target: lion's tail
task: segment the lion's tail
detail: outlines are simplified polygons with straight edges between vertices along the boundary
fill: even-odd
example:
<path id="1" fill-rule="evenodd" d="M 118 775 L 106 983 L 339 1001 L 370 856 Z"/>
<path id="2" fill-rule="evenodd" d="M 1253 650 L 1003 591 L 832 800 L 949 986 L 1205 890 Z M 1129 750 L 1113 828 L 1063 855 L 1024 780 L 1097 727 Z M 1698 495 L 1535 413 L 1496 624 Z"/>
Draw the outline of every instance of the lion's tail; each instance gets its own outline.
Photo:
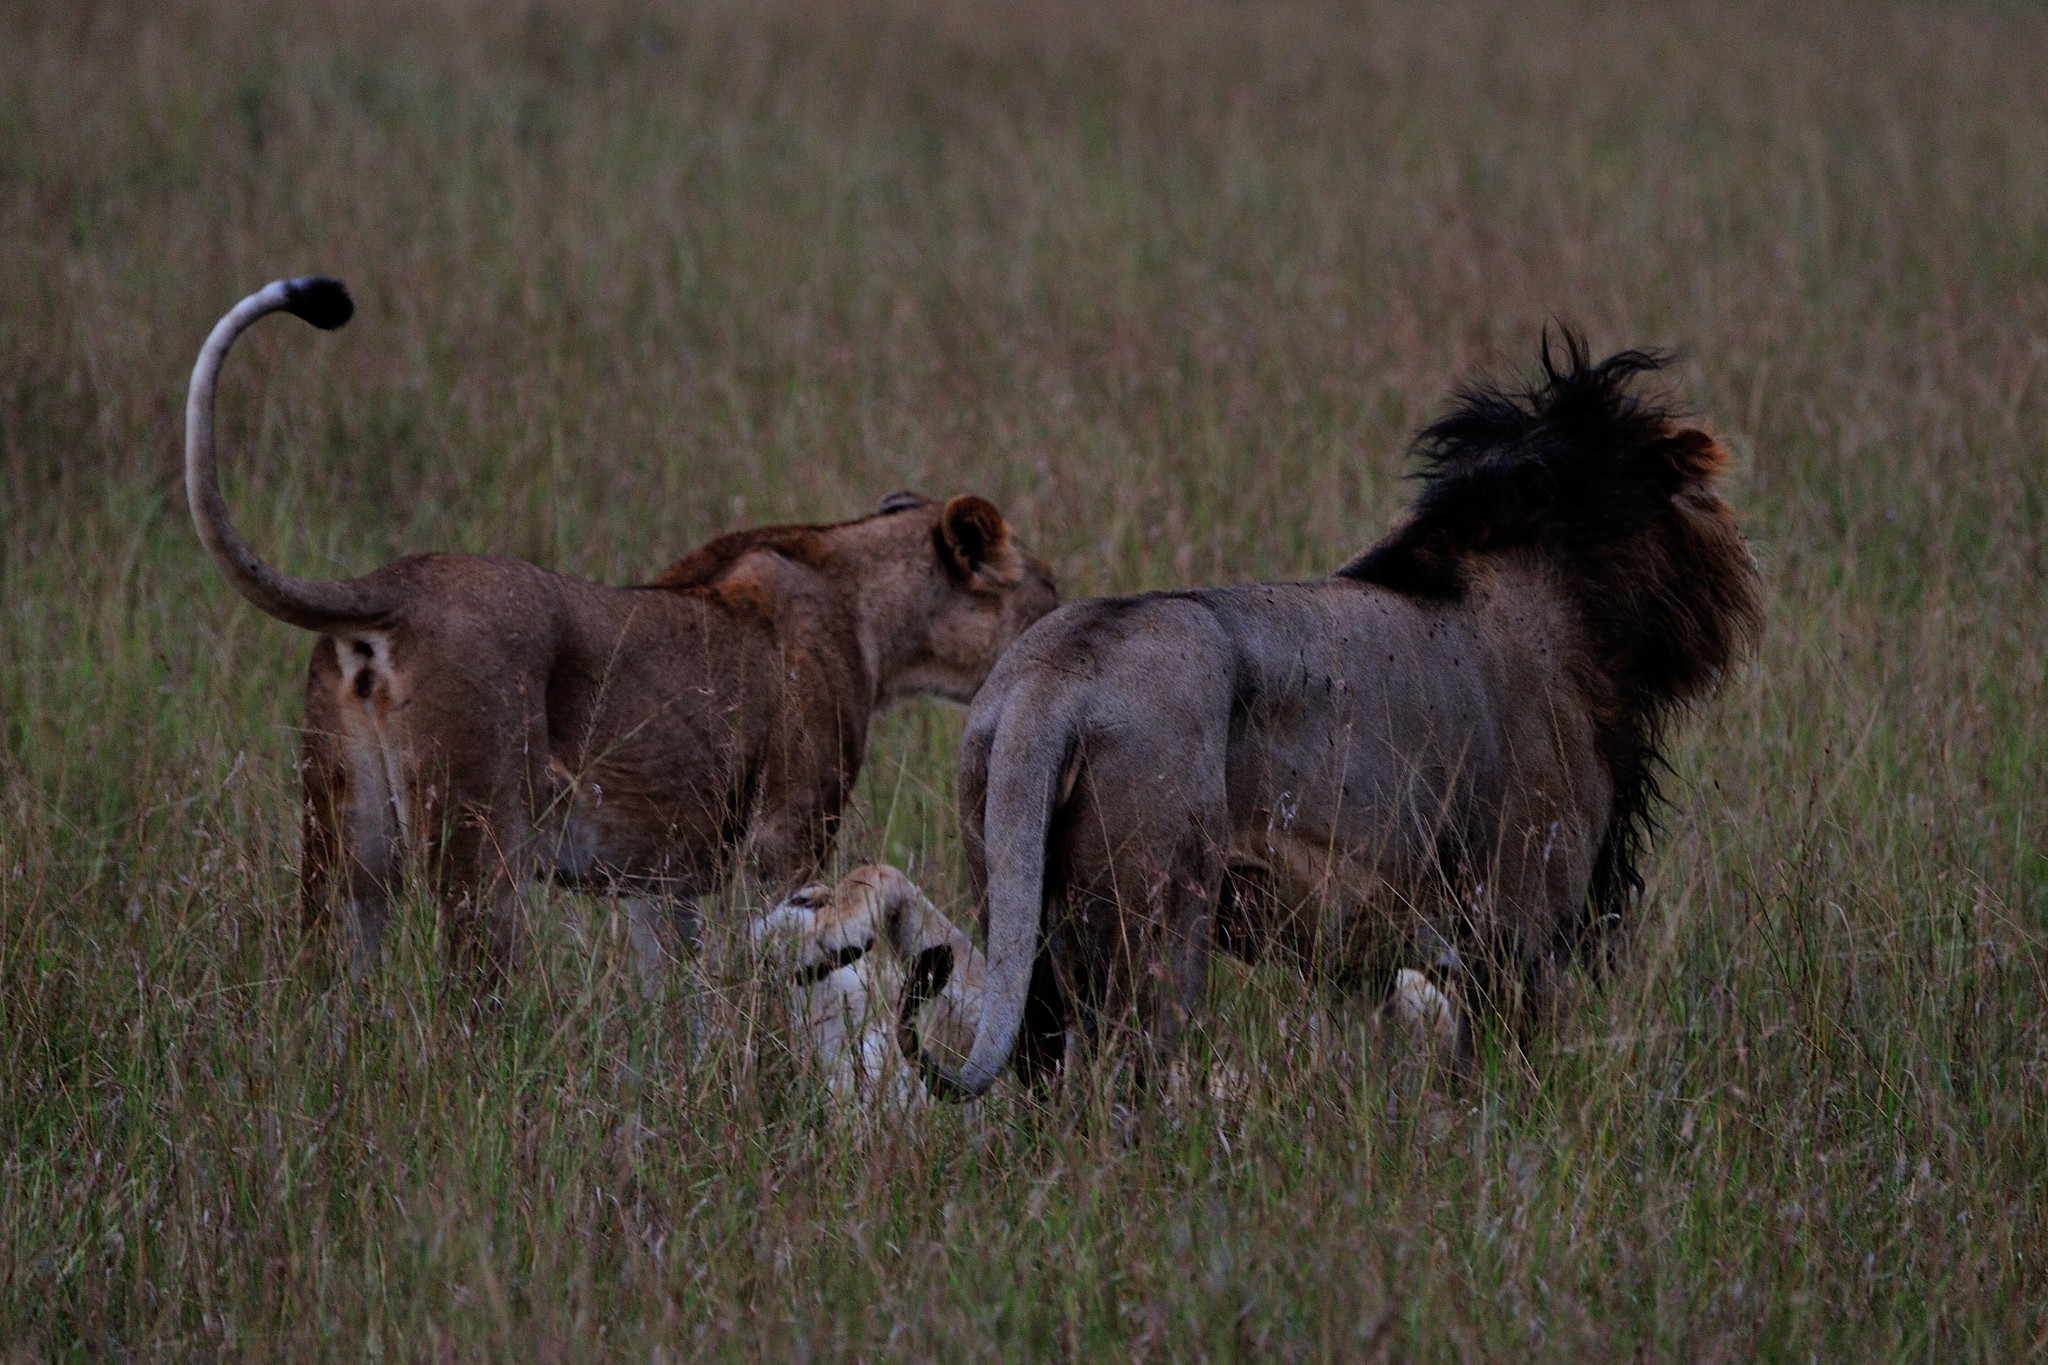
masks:
<path id="1" fill-rule="evenodd" d="M 980 1018 L 968 1060 L 957 1077 L 921 1054 L 920 1064 L 929 1086 L 944 1098 L 970 1099 L 985 1095 L 1008 1065 L 1021 1027 L 1037 953 L 1044 902 L 1049 833 L 1077 742 L 1074 725 L 1055 695 L 1040 694 L 1028 683 L 1005 697 L 991 745 L 982 825 L 986 840 L 989 911 L 986 950 L 987 965 Z"/>
<path id="2" fill-rule="evenodd" d="M 324 632 L 367 624 L 388 613 L 391 604 L 362 582 L 304 580 L 285 575 L 262 561 L 242 539 L 232 523 L 219 488 L 214 447 L 214 400 L 219 372 L 228 351 L 240 334 L 271 312 L 288 311 L 321 329 L 339 328 L 351 318 L 354 306 L 342 283 L 322 276 L 273 282 L 242 300 L 217 323 L 200 351 L 189 386 L 186 422 L 186 488 L 197 531 L 209 554 L 238 592 L 263 612 L 294 626 Z"/>

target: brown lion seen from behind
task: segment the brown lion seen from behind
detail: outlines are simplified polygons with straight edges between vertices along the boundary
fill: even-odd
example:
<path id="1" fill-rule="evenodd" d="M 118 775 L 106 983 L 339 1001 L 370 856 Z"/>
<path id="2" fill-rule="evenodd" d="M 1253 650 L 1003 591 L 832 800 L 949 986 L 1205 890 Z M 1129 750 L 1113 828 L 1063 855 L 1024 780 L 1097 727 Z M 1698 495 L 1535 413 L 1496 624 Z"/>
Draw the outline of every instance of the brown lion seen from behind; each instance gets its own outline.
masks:
<path id="1" fill-rule="evenodd" d="M 885 496 L 873 513 L 837 523 L 738 530 L 700 547 L 647 585 L 608 587 L 500 555 L 412 554 L 349 580 L 299 580 L 266 564 L 237 533 L 217 483 L 213 408 L 221 367 L 236 338 L 262 318 L 283 310 L 326 330 L 346 324 L 354 306 L 338 281 L 315 277 L 275 282 L 242 300 L 212 329 L 188 388 L 186 483 L 197 532 L 230 585 L 267 615 L 315 634 L 304 687 L 302 907 L 312 945 L 325 940 L 338 908 L 354 970 L 373 966 L 407 861 L 423 863 L 451 958 L 481 991 L 493 991 L 527 946 L 525 883 L 543 877 L 620 902 L 647 989 L 695 942 L 699 901 L 745 867 L 772 890 L 800 885 L 821 865 L 862 765 L 872 715 L 909 695 L 968 701 L 1002 649 L 1057 601 L 1051 568 L 1027 550 L 993 503 L 968 493 L 938 502 L 906 491 Z"/>
<path id="2" fill-rule="evenodd" d="M 1028 1075 L 1057 1065 L 1069 1036 L 1093 1040 L 1130 1018 L 1153 1046 L 1170 1045 L 1200 993 L 1212 943 L 1248 958 L 1279 952 L 1340 987 L 1387 996 L 1404 966 L 1429 963 L 1517 1032 L 1552 1011 L 1559 973 L 1625 920 L 1653 826 L 1665 731 L 1677 712 L 1710 694 L 1761 628 L 1761 585 L 1751 554 L 1715 484 L 1727 464 L 1722 447 L 1634 385 L 1666 357 L 1632 349 L 1596 364 L 1568 330 L 1559 356 L 1546 338 L 1540 375 L 1525 390 L 1469 385 L 1415 443 L 1424 487 L 1408 516 L 1379 542 L 1324 580 L 1159 593 L 1070 604 L 1039 621 L 1005 654 L 974 702 L 961 752 L 959 797 L 970 871 L 983 898 L 988 950 L 987 1003 L 971 1058 L 958 1076 L 927 1060 L 928 1077 L 953 1094 L 981 1094 L 1014 1057 Z"/>

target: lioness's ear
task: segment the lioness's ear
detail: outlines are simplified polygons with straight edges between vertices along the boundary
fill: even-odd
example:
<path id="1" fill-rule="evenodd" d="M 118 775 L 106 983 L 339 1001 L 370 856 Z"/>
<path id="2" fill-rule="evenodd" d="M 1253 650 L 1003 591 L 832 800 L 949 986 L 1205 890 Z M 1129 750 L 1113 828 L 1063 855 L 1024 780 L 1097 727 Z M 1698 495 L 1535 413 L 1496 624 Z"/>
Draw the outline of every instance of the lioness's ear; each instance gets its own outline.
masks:
<path id="1" fill-rule="evenodd" d="M 1006 523 L 995 505 L 975 495 L 963 494 L 948 500 L 941 513 L 937 530 L 938 549 L 950 573 L 958 577 L 1008 584 L 1021 579 L 1022 561 L 1012 544 Z"/>

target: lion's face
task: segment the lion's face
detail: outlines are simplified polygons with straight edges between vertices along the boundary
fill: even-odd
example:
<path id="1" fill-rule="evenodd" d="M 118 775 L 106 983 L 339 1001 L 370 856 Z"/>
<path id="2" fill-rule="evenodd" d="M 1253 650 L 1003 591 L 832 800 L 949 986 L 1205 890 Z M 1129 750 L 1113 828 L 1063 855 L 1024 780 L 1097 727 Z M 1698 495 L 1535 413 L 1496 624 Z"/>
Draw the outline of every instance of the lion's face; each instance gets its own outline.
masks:
<path id="1" fill-rule="evenodd" d="M 838 1100 L 877 1096 L 896 1113 L 925 1103 L 924 1087 L 900 1050 L 899 1022 L 908 1023 L 912 1037 L 954 1066 L 964 1060 L 978 1021 L 985 964 L 971 942 L 900 870 L 882 863 L 857 868 L 836 886 L 813 884 L 795 892 L 752 925 L 751 936 L 769 981 L 785 983 L 790 1021 L 804 1062 Z M 943 986 L 914 1005 L 906 1005 L 908 972 L 933 950 L 945 951 L 950 968 Z"/>
<path id="2" fill-rule="evenodd" d="M 1059 604 L 1052 568 L 1022 545 L 992 503 L 973 495 L 961 495 L 939 505 L 899 493 L 884 500 L 882 520 L 902 523 L 898 531 L 910 540 L 908 557 L 925 577 L 926 610 L 916 615 L 924 627 L 921 639 L 907 640 L 894 653 L 898 665 L 884 679 L 885 700 L 923 693 L 969 702 L 997 660 L 1024 630 Z"/>

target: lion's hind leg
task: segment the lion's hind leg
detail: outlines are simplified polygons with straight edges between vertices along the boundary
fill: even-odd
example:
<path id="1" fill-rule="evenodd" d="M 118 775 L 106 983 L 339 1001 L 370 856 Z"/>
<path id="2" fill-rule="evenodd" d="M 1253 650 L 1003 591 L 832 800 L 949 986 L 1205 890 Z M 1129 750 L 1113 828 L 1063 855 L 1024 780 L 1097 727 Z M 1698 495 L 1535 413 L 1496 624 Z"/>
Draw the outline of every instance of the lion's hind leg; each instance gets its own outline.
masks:
<path id="1" fill-rule="evenodd" d="M 352 703 L 349 663 L 357 663 L 343 642 L 328 636 L 315 645 L 308 669 L 304 734 L 302 739 L 303 835 L 300 870 L 302 923 L 308 947 L 324 943 L 332 929 L 330 914 L 337 898 L 343 907 L 344 947 L 351 977 L 359 979 L 378 961 L 399 871 L 402 795 L 393 786 L 394 765 L 375 731 Z"/>
<path id="2" fill-rule="evenodd" d="M 1225 811 L 1219 765 L 1213 781 L 1205 784 L 1199 768 L 1185 775 L 1179 788 L 1158 792 L 1157 804 L 1132 812 L 1128 791 L 1112 791 L 1085 768 L 1056 837 L 1067 873 L 1048 943 L 1054 950 L 1052 986 L 1073 1011 L 1082 1038 L 1092 1043 L 1126 1029 L 1135 1031 L 1141 1075 L 1165 1076 L 1205 988 L 1224 881 L 1223 851 L 1208 831 L 1224 827 Z"/>
<path id="3" fill-rule="evenodd" d="M 533 842 L 517 788 L 508 784 L 465 783 L 451 777 L 445 797 L 436 792 L 423 811 L 433 842 L 427 866 L 441 910 L 445 947 L 455 971 L 473 979 L 486 994 L 494 994 L 526 955 L 527 931 L 523 890 L 531 875 Z"/>
<path id="4" fill-rule="evenodd" d="M 533 814 L 545 808 L 550 785 L 543 685 L 508 668 L 510 676 L 496 680 L 495 695 L 447 685 L 441 678 L 414 687 L 409 700 L 409 729 L 424 739 L 411 786 L 417 797 L 413 819 L 425 844 L 427 873 L 440 908 L 445 949 L 455 972 L 471 979 L 484 997 L 495 995 L 526 956 L 529 936 L 527 887 L 541 864 L 542 838 Z"/>

